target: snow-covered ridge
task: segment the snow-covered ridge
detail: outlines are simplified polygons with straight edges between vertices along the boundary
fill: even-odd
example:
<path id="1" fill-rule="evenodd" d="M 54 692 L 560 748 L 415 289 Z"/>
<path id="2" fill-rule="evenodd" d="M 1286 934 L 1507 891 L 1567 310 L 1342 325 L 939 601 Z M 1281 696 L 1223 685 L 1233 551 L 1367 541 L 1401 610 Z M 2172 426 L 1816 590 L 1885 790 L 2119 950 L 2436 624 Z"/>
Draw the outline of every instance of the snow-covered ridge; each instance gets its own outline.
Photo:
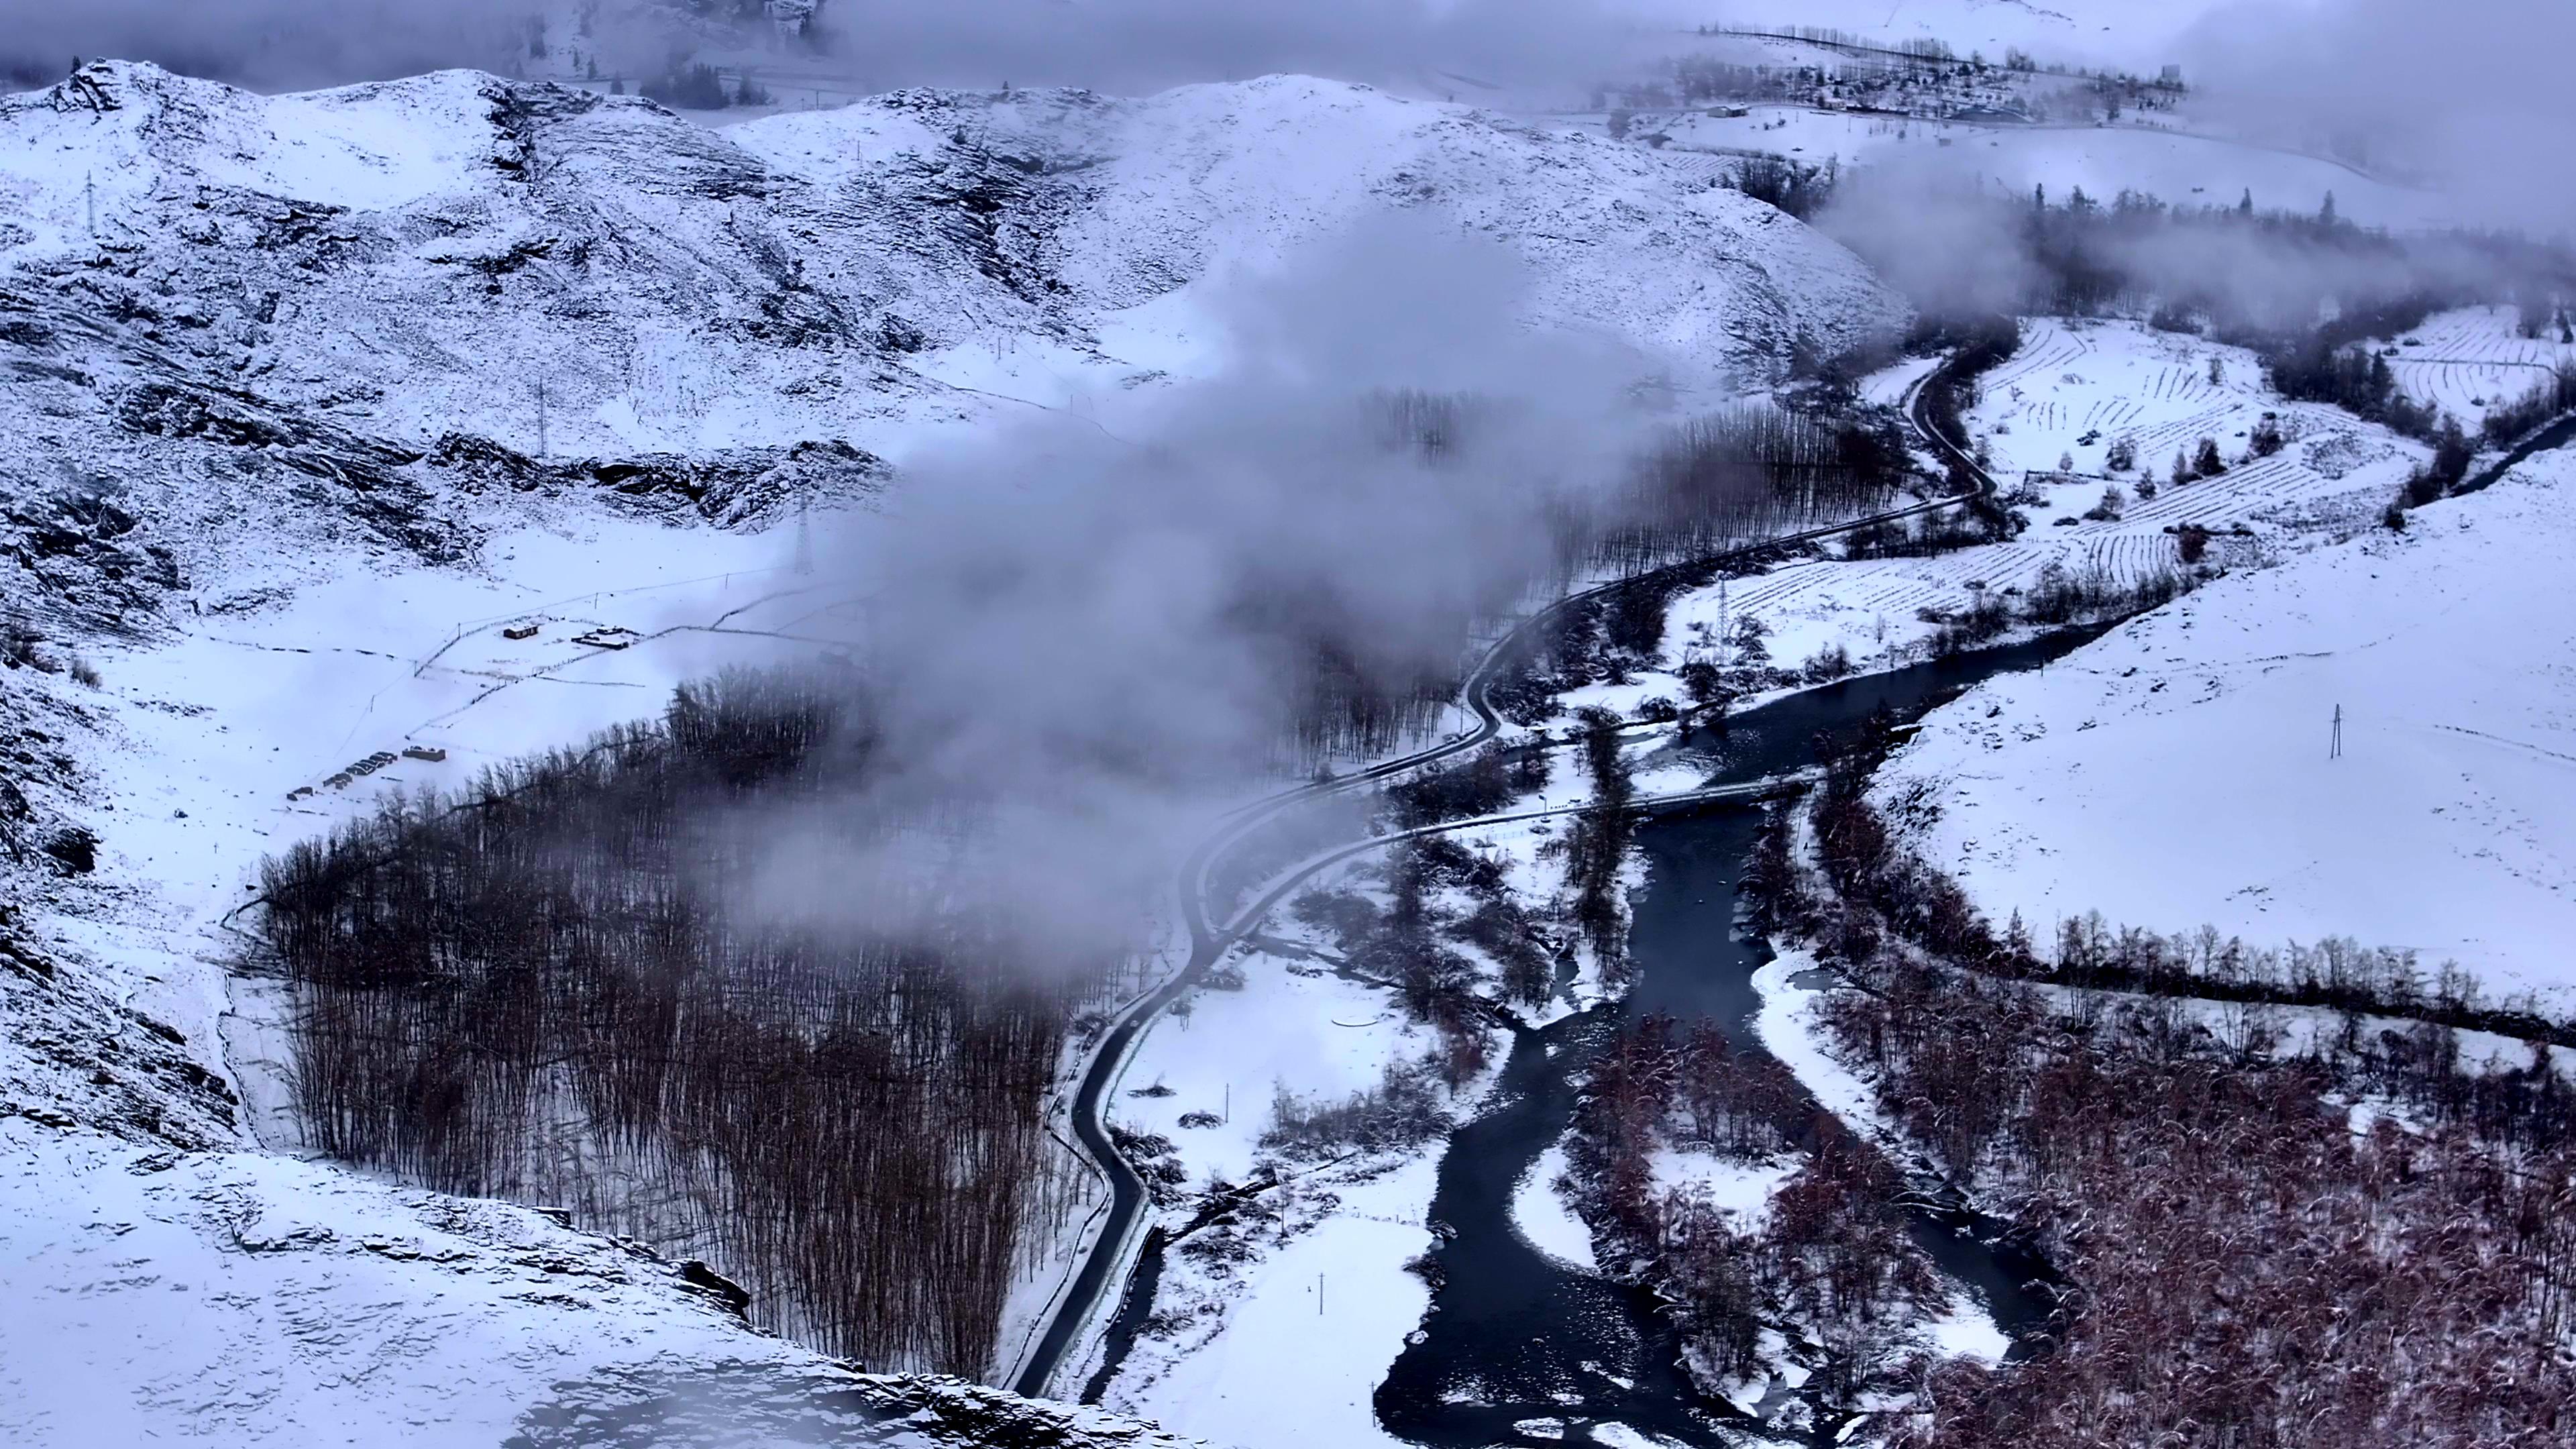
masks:
<path id="1" fill-rule="evenodd" d="M 845 438 L 867 448 L 926 418 L 976 415 L 991 405 L 941 382 L 943 356 L 966 345 L 1001 352 L 1040 341 L 1114 385 L 1157 370 L 1102 343 L 1113 314 L 1270 259 L 1378 209 L 1408 209 L 1519 251 L 1543 278 L 1533 320 L 1604 330 L 1667 363 L 1677 382 L 1705 387 L 1771 372 L 1802 331 L 1829 349 L 1902 310 L 1851 256 L 1806 228 L 1652 154 L 1338 83 L 1291 77 L 1185 88 L 1135 101 L 1058 90 L 1001 96 L 915 91 L 712 131 L 647 102 L 463 72 L 274 98 L 109 61 L 45 90 L 0 100 L 0 269 L 37 279 L 283 404 L 320 409 L 368 432 L 420 441 L 453 431 L 595 455 Z"/>

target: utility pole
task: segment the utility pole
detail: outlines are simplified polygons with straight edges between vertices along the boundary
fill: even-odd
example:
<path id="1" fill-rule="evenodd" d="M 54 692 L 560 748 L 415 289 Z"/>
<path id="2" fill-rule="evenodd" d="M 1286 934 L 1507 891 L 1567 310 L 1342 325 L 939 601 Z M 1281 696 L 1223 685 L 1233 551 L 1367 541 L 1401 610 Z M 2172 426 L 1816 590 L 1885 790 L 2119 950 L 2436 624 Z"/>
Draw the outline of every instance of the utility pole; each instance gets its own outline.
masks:
<path id="1" fill-rule="evenodd" d="M 1718 624 L 1718 666 L 1722 671 L 1726 666 L 1726 655 L 1728 631 L 1728 608 L 1727 577 L 1721 572 L 1720 581 L 1720 616 Z"/>
<path id="2" fill-rule="evenodd" d="M 2343 712 L 2339 703 L 2335 707 L 2332 723 L 2329 759 L 2339 759 L 2342 751 Z"/>

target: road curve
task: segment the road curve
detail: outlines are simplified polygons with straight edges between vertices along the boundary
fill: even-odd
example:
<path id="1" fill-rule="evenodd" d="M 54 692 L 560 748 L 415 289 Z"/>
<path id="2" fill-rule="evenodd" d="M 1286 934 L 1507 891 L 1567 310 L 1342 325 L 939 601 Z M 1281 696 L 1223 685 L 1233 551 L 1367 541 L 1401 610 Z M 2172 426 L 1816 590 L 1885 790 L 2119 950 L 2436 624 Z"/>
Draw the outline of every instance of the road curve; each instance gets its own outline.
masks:
<path id="1" fill-rule="evenodd" d="M 1478 718 L 1474 730 L 1356 772 L 1292 788 L 1240 808 L 1187 859 L 1179 876 L 1179 894 L 1192 945 L 1187 962 L 1165 984 L 1126 1005 L 1103 1033 L 1077 1087 L 1070 1112 L 1074 1136 L 1113 1190 L 1108 1219 L 1055 1308 L 1043 1335 L 1024 1356 L 1011 1388 L 1022 1396 L 1040 1398 L 1084 1333 L 1143 1213 L 1145 1183 L 1108 1138 L 1102 1104 L 1144 1028 L 1174 1000 L 1194 987 L 1221 954 L 1315 872 L 1350 856 L 1411 837 L 1583 810 L 1584 805 L 1484 817 L 1372 837 L 1307 861 L 1222 927 L 1207 916 L 1207 876 L 1224 855 L 1289 806 L 1321 796 L 1355 790 L 1474 749 L 1499 736 L 1504 722 L 1490 695 L 1525 645 L 1565 611 L 1620 589 L 1647 583 L 1680 571 L 1735 561 L 1762 551 L 1830 538 L 1993 496 L 1995 483 L 1960 446 L 1931 428 L 1923 413 L 1925 387 L 1951 368 L 1947 360 L 1908 389 L 1903 410 L 1910 426 L 1939 454 L 1960 464 L 1976 484 L 1966 491 L 1786 536 L 1599 585 L 1568 595 L 1531 615 L 1491 645 L 1465 680 L 1461 700 Z M 1669 809 L 1789 787 L 1792 777 L 1640 801 L 1640 809 Z"/>

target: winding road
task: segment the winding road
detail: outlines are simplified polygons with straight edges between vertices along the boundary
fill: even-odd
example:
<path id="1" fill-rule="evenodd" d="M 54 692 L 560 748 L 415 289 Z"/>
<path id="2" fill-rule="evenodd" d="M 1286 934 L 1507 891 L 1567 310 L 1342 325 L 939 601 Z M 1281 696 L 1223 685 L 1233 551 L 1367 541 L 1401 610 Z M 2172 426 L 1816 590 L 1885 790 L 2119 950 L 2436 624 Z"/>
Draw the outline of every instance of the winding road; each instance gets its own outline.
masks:
<path id="1" fill-rule="evenodd" d="M 1145 1028 L 1173 1001 L 1196 986 L 1217 959 L 1314 873 L 1355 855 L 1413 837 L 1588 810 L 1582 805 L 1499 814 L 1374 836 L 1305 860 L 1222 926 L 1208 919 L 1209 877 L 1213 868 L 1257 830 L 1297 803 L 1369 786 L 1480 747 L 1500 735 L 1505 722 L 1490 697 L 1524 649 L 1567 610 L 1625 588 L 1644 585 L 1681 571 L 1724 564 L 1780 547 L 1815 542 L 1973 502 L 1994 493 L 1996 484 L 1961 447 L 1932 428 L 1924 413 L 1927 385 L 1950 372 L 1947 361 L 1908 390 L 1904 412 L 1915 432 L 1935 453 L 1959 463 L 1977 483 L 1969 490 L 1693 560 L 1575 592 L 1534 613 L 1491 645 L 1465 680 L 1461 701 L 1478 719 L 1475 728 L 1438 744 L 1347 775 L 1301 785 L 1241 808 L 1188 858 L 1179 876 L 1179 895 L 1192 944 L 1187 963 L 1166 982 L 1125 1006 L 1100 1038 L 1077 1086 L 1070 1114 L 1075 1139 L 1113 1190 L 1108 1219 L 1053 1308 L 1043 1333 L 1023 1355 L 1011 1387 L 1021 1396 L 1042 1398 L 1095 1317 L 1113 1274 L 1128 1259 L 1146 1201 L 1145 1183 L 1109 1138 L 1102 1106 Z M 1634 807 L 1649 813 L 1798 787 L 1803 776 L 1786 777 L 1643 799 Z"/>

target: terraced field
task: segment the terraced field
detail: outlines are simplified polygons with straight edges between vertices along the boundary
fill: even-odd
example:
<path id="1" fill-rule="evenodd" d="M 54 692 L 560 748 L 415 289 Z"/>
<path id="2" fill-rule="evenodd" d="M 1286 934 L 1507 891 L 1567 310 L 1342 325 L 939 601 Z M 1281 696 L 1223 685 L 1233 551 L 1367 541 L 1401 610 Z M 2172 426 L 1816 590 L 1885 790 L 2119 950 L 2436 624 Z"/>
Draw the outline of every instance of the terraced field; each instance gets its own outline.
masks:
<path id="1" fill-rule="evenodd" d="M 2005 488 L 2015 488 L 2031 527 L 2012 541 L 1933 557 L 1799 562 L 1728 584 L 1722 610 L 1714 591 L 1678 602 L 1674 638 L 1687 642 L 1695 624 L 1724 629 L 1728 618 L 1756 615 L 1772 630 L 1772 658 L 1791 662 L 1836 641 L 1859 659 L 1924 633 L 1917 610 L 1958 608 L 1978 585 L 1993 591 L 2028 590 L 2051 565 L 2127 586 L 2179 565 L 2179 531 L 2194 524 L 2216 535 L 2209 558 L 2228 562 L 2296 550 L 2308 542 L 2369 526 L 2422 448 L 2325 405 L 2289 402 L 2270 392 L 2251 353 L 2128 323 L 2068 323 L 2032 318 L 2017 356 L 1988 375 L 1968 422 Z M 2170 483 L 2171 457 L 2196 452 L 2202 438 L 2214 439 L 2228 467 L 2215 477 Z M 2273 414 L 2288 443 L 2270 457 L 2249 457 L 2248 435 L 2266 413 Z M 1890 399 L 1922 369 L 1918 363 L 1864 382 L 1864 395 Z M 2138 470 L 2112 475 L 2103 466 L 2110 443 L 2125 435 L 2137 445 Z M 2087 519 L 2113 487 L 2122 495 L 2115 518 Z M 2060 458 L 2072 458 L 2073 472 L 2058 472 Z"/>
<path id="2" fill-rule="evenodd" d="M 2562 362 L 2576 361 L 2576 345 L 2558 343 L 2554 327 L 2538 339 L 2517 336 L 2517 314 L 2509 307 L 2485 307 L 2442 312 L 2398 339 L 2393 353 L 2385 354 L 2399 386 L 2411 397 L 2443 409 L 2474 430 L 2491 405 L 2521 395 Z"/>

